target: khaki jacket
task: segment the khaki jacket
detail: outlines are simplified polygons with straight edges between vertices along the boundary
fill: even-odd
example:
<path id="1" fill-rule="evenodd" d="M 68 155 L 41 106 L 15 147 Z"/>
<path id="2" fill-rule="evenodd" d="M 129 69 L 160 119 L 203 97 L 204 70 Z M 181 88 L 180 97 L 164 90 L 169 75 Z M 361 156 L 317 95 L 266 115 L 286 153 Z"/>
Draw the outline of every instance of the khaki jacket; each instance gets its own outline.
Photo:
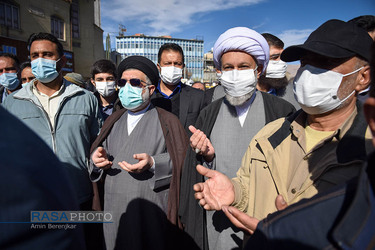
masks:
<path id="1" fill-rule="evenodd" d="M 265 126 L 252 140 L 242 160 L 241 168 L 237 171 L 237 177 L 232 179 L 235 189 L 235 202 L 232 204 L 249 215 L 258 219 L 264 219 L 268 214 L 276 211 L 275 202 L 276 195 L 281 194 L 289 205 L 297 202 L 305 198 L 309 198 L 320 192 L 342 183 L 358 175 L 368 152 L 372 149 L 371 138 L 372 138 L 363 115 L 362 107 L 358 107 L 338 130 L 321 141 L 307 153 L 305 147 L 305 126 L 307 114 L 302 111 L 296 112 L 292 117 L 279 119 Z"/>

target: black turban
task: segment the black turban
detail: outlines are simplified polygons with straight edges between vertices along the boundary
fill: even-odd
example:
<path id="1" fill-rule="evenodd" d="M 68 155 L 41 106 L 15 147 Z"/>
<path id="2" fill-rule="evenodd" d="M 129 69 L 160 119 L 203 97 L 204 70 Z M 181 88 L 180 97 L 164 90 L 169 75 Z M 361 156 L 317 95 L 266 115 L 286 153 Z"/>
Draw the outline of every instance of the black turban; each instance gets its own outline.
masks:
<path id="1" fill-rule="evenodd" d="M 122 78 L 121 77 L 123 72 L 128 69 L 136 69 L 141 71 L 150 79 L 152 84 L 157 85 L 159 80 L 159 74 L 158 70 L 156 66 L 152 61 L 145 57 L 141 56 L 130 56 L 125 59 L 119 64 L 117 72 L 118 77 Z"/>

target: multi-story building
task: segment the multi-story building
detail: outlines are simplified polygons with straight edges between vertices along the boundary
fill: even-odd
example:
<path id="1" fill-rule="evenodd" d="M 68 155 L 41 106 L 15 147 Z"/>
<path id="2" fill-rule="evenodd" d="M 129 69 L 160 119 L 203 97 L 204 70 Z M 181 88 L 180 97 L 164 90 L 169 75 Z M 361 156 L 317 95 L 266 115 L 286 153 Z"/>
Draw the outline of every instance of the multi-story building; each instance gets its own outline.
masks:
<path id="1" fill-rule="evenodd" d="M 116 50 L 121 54 L 122 58 L 133 55 L 137 55 L 144 56 L 148 58 L 157 64 L 158 58 L 158 52 L 160 47 L 165 43 L 175 43 L 181 46 L 183 50 L 185 59 L 185 69 L 183 78 L 187 79 L 198 80 L 203 80 L 203 59 L 204 41 L 200 39 L 182 39 L 172 38 L 169 36 L 154 37 L 150 36 L 146 36 L 142 34 L 137 34 L 133 36 L 116 36 Z"/>
<path id="2" fill-rule="evenodd" d="M 215 67 L 214 64 L 213 58 L 213 54 L 212 50 L 204 54 L 204 72 L 203 81 L 206 83 L 212 84 L 213 82 L 217 82 L 218 80 Z"/>
<path id="3" fill-rule="evenodd" d="M 85 77 L 89 76 L 91 66 L 93 62 L 104 57 L 103 36 L 103 31 L 100 26 L 100 0 L 86 1 L 88 0 L 0 0 L 0 53 L 5 53 L 9 52 L 15 54 L 22 62 L 28 59 L 27 40 L 32 33 L 46 32 L 54 35 L 59 39 L 63 46 L 65 55 L 69 61 L 63 70 L 66 72 L 76 72 L 81 74 Z"/>

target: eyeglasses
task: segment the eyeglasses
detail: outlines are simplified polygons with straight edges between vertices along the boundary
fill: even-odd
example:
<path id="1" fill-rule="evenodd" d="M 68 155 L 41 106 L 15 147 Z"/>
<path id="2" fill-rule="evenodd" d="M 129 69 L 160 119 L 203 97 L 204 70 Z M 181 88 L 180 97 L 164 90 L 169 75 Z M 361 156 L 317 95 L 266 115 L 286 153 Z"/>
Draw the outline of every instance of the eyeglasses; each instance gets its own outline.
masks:
<path id="1" fill-rule="evenodd" d="M 14 73 L 11 71 L 16 71 L 18 70 L 14 67 L 8 67 L 6 68 L 0 69 L 0 74 L 5 73 Z"/>
<path id="2" fill-rule="evenodd" d="M 142 82 L 146 84 L 146 82 L 142 80 L 135 78 L 133 78 L 128 80 L 124 79 L 119 79 L 117 82 L 118 87 L 120 88 L 125 86 L 128 81 L 132 86 L 137 87 L 142 87 Z"/>

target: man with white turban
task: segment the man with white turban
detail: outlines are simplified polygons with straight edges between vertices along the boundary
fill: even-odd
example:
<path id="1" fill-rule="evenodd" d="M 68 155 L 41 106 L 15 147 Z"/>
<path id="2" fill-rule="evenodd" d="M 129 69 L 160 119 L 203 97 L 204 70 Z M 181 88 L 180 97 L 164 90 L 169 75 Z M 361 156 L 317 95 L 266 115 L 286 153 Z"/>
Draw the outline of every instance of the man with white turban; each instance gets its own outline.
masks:
<path id="1" fill-rule="evenodd" d="M 201 111 L 195 126 L 189 126 L 190 130 L 193 134 L 190 139 L 192 150 L 188 150 L 183 171 L 181 183 L 180 216 L 186 232 L 190 234 L 202 249 L 229 249 L 241 247 L 242 243 L 242 236 L 240 231 L 234 227 L 221 211 L 204 211 L 195 200 L 192 188 L 193 184 L 204 181 L 203 177 L 195 171 L 195 165 L 203 164 L 208 168 L 218 170 L 230 177 L 234 177 L 241 164 L 241 160 L 252 138 L 265 124 L 281 117 L 287 116 L 295 111 L 294 107 L 286 101 L 269 94 L 256 91 L 257 79 L 265 71 L 269 58 L 269 47 L 263 36 L 253 30 L 243 27 L 237 27 L 228 30 L 221 35 L 215 43 L 213 52 L 215 67 L 222 73 L 220 81 L 225 91 L 225 97 L 215 101 Z"/>
<path id="2" fill-rule="evenodd" d="M 252 139 L 246 151 L 236 177 L 231 179 L 218 171 L 212 170 L 199 165 L 195 169 L 208 180 L 194 185 L 195 197 L 205 210 L 216 210 L 224 212 L 233 223 L 250 234 L 254 231 L 258 220 L 264 219 L 270 214 L 288 204 L 293 204 L 312 197 L 317 194 L 331 190 L 359 175 L 366 159 L 366 154 L 372 152 L 371 134 L 364 118 L 361 104 L 357 99 L 358 93 L 367 88 L 370 81 L 369 50 L 373 41 L 366 31 L 353 24 L 338 20 L 329 20 L 312 32 L 304 44 L 289 47 L 282 52 L 281 59 L 286 62 L 300 60 L 301 64 L 293 83 L 295 97 L 302 108 L 289 117 L 276 120 L 263 127 Z M 304 231 L 292 230 L 287 227 L 267 229 L 273 239 L 280 240 L 276 235 L 289 231 L 289 237 L 283 240 L 294 240 L 299 237 L 304 240 L 312 235 L 320 234 L 321 227 L 312 226 Z M 304 217 L 294 217 L 293 224 L 305 224 Z M 317 216 L 310 225 L 318 224 L 325 219 Z M 304 247 L 327 248 L 327 244 L 317 247 L 316 242 Z M 280 215 L 267 219 L 267 224 L 275 220 Z M 287 249 L 279 240 L 278 248 Z M 329 208 L 323 212 L 332 212 Z M 262 243 L 255 248 L 262 248 Z"/>

